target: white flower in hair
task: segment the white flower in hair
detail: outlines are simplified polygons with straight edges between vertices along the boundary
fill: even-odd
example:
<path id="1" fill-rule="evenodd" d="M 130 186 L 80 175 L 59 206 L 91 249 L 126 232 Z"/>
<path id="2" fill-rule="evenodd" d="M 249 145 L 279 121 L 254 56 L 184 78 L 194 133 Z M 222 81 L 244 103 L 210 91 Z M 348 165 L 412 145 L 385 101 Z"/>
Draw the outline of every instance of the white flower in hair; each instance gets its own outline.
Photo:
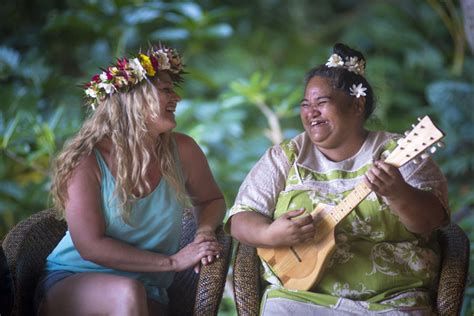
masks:
<path id="1" fill-rule="evenodd" d="M 116 89 L 112 83 L 100 82 L 98 85 L 99 89 L 104 89 L 107 94 L 112 94 Z"/>
<path id="2" fill-rule="evenodd" d="M 365 90 L 366 92 L 367 88 L 363 87 L 362 83 L 361 83 L 356 86 L 354 83 L 350 89 L 350 95 L 355 97 L 358 98 L 361 96 L 366 96 Z"/>
<path id="3" fill-rule="evenodd" d="M 160 66 L 160 69 L 167 70 L 171 68 L 171 65 L 168 57 L 166 53 L 161 50 L 160 50 L 156 52 L 155 56 L 157 59 Z"/>
<path id="4" fill-rule="evenodd" d="M 344 69 L 345 68 L 354 73 L 359 75 L 363 75 L 364 73 L 364 60 L 360 60 L 359 62 L 359 58 L 356 56 L 352 57 L 349 57 L 349 60 L 346 61 Z"/>
<path id="5" fill-rule="evenodd" d="M 138 58 L 134 58 L 129 61 L 129 65 L 132 70 L 135 74 L 138 79 L 138 81 L 142 81 L 145 77 L 146 75 L 146 71 L 141 64 Z"/>
<path id="6" fill-rule="evenodd" d="M 106 72 L 102 72 L 99 77 L 101 81 L 105 82 L 106 81 L 108 80 L 108 77 Z"/>
<path id="7" fill-rule="evenodd" d="M 344 62 L 341 57 L 337 54 L 332 54 L 325 65 L 328 67 L 340 67 L 344 66 Z"/>
<path id="8" fill-rule="evenodd" d="M 97 90 L 89 87 L 89 88 L 85 90 L 85 94 L 90 97 L 92 98 L 96 98 L 97 96 Z"/>
<path id="9" fill-rule="evenodd" d="M 345 68 L 349 71 L 353 72 L 359 75 L 363 75 L 364 73 L 365 68 L 365 64 L 364 60 L 361 59 L 360 62 L 357 56 L 353 56 L 355 57 L 349 57 L 349 60 L 345 62 Z"/>
<path id="10" fill-rule="evenodd" d="M 365 62 L 364 60 L 360 60 L 355 69 L 356 70 L 355 73 L 363 76 L 365 72 Z"/>

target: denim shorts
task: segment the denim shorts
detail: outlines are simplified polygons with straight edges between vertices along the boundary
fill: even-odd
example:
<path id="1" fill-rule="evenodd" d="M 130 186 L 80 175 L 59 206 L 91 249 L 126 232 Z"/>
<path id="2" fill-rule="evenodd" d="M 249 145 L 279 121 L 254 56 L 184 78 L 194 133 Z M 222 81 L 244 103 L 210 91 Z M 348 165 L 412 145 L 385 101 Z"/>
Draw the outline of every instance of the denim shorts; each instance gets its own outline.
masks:
<path id="1" fill-rule="evenodd" d="M 75 274 L 75 272 L 68 271 L 62 270 L 58 270 L 54 271 L 45 271 L 43 275 L 40 277 L 39 281 L 35 290 L 34 300 L 33 302 L 35 316 L 39 311 L 40 305 L 47 292 L 57 283 L 67 277 L 71 276 Z"/>

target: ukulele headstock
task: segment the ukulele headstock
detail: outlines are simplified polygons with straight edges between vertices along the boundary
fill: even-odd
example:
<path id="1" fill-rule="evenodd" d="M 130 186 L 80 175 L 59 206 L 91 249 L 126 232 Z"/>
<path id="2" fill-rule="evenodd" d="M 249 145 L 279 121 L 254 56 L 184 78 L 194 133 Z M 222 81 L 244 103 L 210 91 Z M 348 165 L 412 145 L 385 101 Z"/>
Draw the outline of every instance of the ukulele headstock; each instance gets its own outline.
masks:
<path id="1" fill-rule="evenodd" d="M 444 137 L 444 133 L 438 129 L 428 116 L 426 116 L 419 120 L 418 125 L 412 125 L 413 129 L 410 131 L 405 133 L 405 137 L 399 139 L 397 148 L 389 154 L 385 161 L 386 162 L 395 166 L 399 167 L 413 159 L 416 163 L 420 158 L 425 160 L 429 155 L 426 151 L 434 153 L 437 147 L 433 146 L 436 142 L 438 147 L 443 147 L 442 143 L 438 141 Z"/>

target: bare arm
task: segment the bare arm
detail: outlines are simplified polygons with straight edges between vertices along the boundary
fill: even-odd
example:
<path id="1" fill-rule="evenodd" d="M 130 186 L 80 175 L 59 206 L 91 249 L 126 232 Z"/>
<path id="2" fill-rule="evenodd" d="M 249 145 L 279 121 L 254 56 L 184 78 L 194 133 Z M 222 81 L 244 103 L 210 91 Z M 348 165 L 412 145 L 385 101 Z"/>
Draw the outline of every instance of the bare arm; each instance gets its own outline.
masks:
<path id="1" fill-rule="evenodd" d="M 194 208 L 194 212 L 198 226 L 197 233 L 210 231 L 214 232 L 217 227 L 221 225 L 226 211 L 226 206 L 223 195 L 214 179 L 206 158 L 201 149 L 191 137 L 181 134 L 175 133 L 181 160 L 186 178 L 186 188 L 191 198 Z"/>
<path id="2" fill-rule="evenodd" d="M 83 258 L 98 264 L 115 269 L 130 271 L 152 272 L 169 271 L 179 271 L 194 265 L 202 256 L 215 254 L 218 246 L 210 242 L 195 243 L 186 247 L 176 254 L 171 256 L 167 256 L 153 252 L 141 250 L 128 244 L 105 235 L 105 221 L 101 210 L 100 193 L 100 172 L 95 158 L 93 154 L 83 158 L 70 179 L 68 186 L 68 200 L 66 204 L 66 218 L 73 243 Z"/>
<path id="3" fill-rule="evenodd" d="M 197 229 L 194 241 L 201 242 L 206 240 L 216 242 L 217 244 L 217 239 L 215 234 L 216 228 L 222 224 L 226 210 L 226 206 L 224 198 L 213 176 L 204 153 L 193 139 L 187 135 L 176 133 L 176 139 L 178 144 L 178 148 L 186 179 L 186 188 L 192 201 L 194 214 L 197 222 Z M 205 265 L 213 262 L 215 258 L 214 254 L 201 257 L 201 263 Z M 201 266 L 195 265 L 195 271 L 199 272 Z"/>
<path id="4" fill-rule="evenodd" d="M 376 193 L 386 198 L 392 211 L 399 216 L 400 221 L 404 224 L 406 228 L 412 232 L 423 234 L 428 233 L 439 227 L 447 221 L 447 216 L 446 211 L 438 198 L 433 193 L 415 188 L 406 182 L 403 178 L 399 170 L 395 167 L 377 160 L 374 165 L 368 172 L 366 176 L 366 184 Z"/>
<path id="5" fill-rule="evenodd" d="M 298 218 L 294 218 L 304 213 L 304 209 L 287 212 L 274 221 L 260 213 L 247 211 L 238 213 L 232 216 L 230 226 L 232 236 L 241 242 L 255 247 L 268 248 L 283 246 L 290 246 L 307 241 L 314 237 L 315 231 L 312 217 L 308 214 Z"/>

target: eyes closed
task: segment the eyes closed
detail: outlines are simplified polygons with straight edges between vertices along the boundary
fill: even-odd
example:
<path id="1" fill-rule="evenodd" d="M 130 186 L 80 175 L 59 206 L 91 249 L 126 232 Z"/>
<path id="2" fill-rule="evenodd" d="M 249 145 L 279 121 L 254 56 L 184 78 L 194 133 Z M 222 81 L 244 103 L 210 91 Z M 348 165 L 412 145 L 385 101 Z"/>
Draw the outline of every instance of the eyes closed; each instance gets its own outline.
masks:
<path id="1" fill-rule="evenodd" d="M 327 104 L 330 100 L 331 98 L 327 96 L 322 96 L 317 98 L 316 97 L 315 103 L 317 106 L 321 106 Z M 303 99 L 300 104 L 300 106 L 305 108 L 310 106 L 312 105 L 307 99 Z"/>

